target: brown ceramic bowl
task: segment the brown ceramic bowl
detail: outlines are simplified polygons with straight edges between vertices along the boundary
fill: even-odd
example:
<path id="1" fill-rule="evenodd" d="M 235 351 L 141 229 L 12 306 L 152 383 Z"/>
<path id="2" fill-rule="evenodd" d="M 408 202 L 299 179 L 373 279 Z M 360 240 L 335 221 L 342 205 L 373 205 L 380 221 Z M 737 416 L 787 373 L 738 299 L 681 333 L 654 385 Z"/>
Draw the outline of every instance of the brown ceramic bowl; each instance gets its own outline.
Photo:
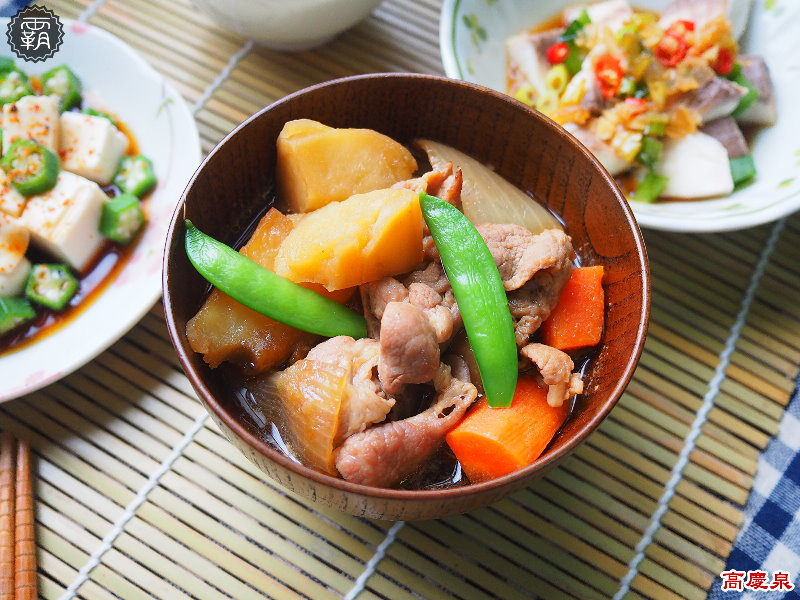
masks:
<path id="1" fill-rule="evenodd" d="M 170 335 L 186 374 L 214 420 L 234 445 L 279 484 L 305 497 L 349 513 L 384 519 L 428 519 L 463 512 L 492 503 L 538 478 L 564 458 L 594 430 L 614 406 L 631 377 L 643 347 L 649 312 L 649 276 L 645 247 L 631 211 L 615 183 L 595 158 L 559 126 L 510 97 L 470 83 L 430 76 L 407 74 L 379 74 L 346 78 L 307 88 L 266 107 L 235 129 L 207 157 L 189 183 L 168 231 L 164 270 L 164 301 Z M 447 143 L 495 167 L 506 179 L 534 195 L 562 217 L 583 265 L 605 266 L 606 325 L 601 345 L 586 373 L 585 393 L 579 397 L 574 412 L 556 439 L 533 465 L 493 481 L 451 489 L 415 491 L 375 488 L 353 484 L 300 465 L 271 447 L 244 416 L 230 386 L 189 347 L 184 328 L 204 300 L 207 284 L 188 261 L 183 248 L 185 217 L 212 236 L 231 245 L 262 209 L 274 179 L 276 137 L 287 120 L 309 117 L 335 127 L 372 128 L 406 144 L 421 136 Z"/>

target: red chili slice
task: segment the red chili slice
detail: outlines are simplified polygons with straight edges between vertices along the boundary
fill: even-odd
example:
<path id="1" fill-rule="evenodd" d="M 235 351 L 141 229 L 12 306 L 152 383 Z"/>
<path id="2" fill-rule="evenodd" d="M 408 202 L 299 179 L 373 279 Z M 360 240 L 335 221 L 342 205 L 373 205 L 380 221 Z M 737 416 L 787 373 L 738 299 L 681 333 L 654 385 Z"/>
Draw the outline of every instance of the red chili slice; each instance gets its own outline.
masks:
<path id="1" fill-rule="evenodd" d="M 678 37 L 685 37 L 687 32 L 692 32 L 695 30 L 695 26 L 694 22 L 686 20 L 679 20 L 675 22 L 666 30 L 665 35 L 670 35 Z"/>
<path id="2" fill-rule="evenodd" d="M 685 39 L 673 35 L 665 34 L 656 46 L 654 50 L 654 54 L 661 64 L 668 67 L 673 67 L 680 63 L 686 56 L 689 46 Z"/>
<path id="3" fill-rule="evenodd" d="M 598 58 L 595 64 L 595 76 L 600 88 L 602 95 L 606 98 L 612 98 L 618 92 L 624 73 L 619 59 L 609 53 Z"/>
<path id="4" fill-rule="evenodd" d="M 733 54 L 729 48 L 720 48 L 717 58 L 714 64 L 714 70 L 721 75 L 727 75 L 733 69 L 734 63 L 734 59 Z"/>
<path id="5" fill-rule="evenodd" d="M 546 55 L 547 60 L 552 64 L 558 64 L 564 62 L 569 54 L 569 47 L 566 42 L 557 42 L 548 48 Z"/>

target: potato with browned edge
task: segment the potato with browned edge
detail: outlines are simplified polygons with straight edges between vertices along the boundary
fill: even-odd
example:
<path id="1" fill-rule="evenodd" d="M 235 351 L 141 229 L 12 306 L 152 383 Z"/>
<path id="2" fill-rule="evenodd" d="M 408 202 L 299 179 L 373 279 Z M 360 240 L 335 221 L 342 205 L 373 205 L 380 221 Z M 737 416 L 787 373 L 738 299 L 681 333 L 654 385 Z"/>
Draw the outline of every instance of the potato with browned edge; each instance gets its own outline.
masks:
<path id="1" fill-rule="evenodd" d="M 305 216 L 295 227 L 280 246 L 275 261 L 275 273 L 296 282 L 314 282 L 332 291 L 407 272 L 419 265 L 423 258 L 422 247 L 423 220 L 418 195 L 407 189 L 384 189 L 353 196 L 341 202 L 331 203 Z"/>
<path id="2" fill-rule="evenodd" d="M 389 187 L 393 184 L 410 178 L 417 168 L 417 163 L 409 151 L 402 145 L 382 134 L 372 130 L 349 128 L 339 129 L 330 127 L 309 119 L 300 119 L 285 123 L 277 141 L 277 168 L 279 195 L 286 201 L 291 212 L 302 213 L 315 210 L 335 201 L 342 201 L 353 195 Z"/>

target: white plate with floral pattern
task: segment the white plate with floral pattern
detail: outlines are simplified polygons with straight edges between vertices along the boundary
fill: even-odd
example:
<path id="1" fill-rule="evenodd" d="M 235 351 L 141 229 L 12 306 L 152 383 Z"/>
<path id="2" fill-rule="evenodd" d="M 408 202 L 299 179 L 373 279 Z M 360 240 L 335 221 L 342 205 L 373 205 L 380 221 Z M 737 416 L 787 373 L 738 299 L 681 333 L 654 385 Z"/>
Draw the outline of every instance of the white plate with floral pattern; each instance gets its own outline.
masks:
<path id="1" fill-rule="evenodd" d="M 743 53 L 763 55 L 770 69 L 777 96 L 778 121 L 774 126 L 759 130 L 752 139 L 752 154 L 758 171 L 757 180 L 726 197 L 706 200 L 647 204 L 632 201 L 631 205 L 640 225 L 649 228 L 682 232 L 706 232 L 742 229 L 774 221 L 800 209 L 800 111 L 794 108 L 800 95 L 800 3 L 796 0 L 755 0 L 747 29 L 740 42 Z M 533 27 L 555 15 L 572 2 L 556 0 L 444 0 L 440 23 L 440 45 L 443 63 L 448 76 L 484 85 L 505 92 L 505 39 L 522 30 Z M 667 4 L 667 0 L 635 0 L 633 6 L 659 11 Z"/>
<path id="2" fill-rule="evenodd" d="M 20 68 L 34 75 L 60 64 L 69 65 L 82 80 L 85 96 L 94 107 L 106 109 L 118 116 L 132 132 L 142 153 L 152 160 L 158 179 L 158 185 L 148 198 L 148 223 L 124 265 L 103 291 L 64 325 L 34 342 L 0 354 L 0 402 L 29 393 L 56 381 L 88 362 L 115 342 L 137 323 L 161 295 L 161 262 L 166 231 L 170 218 L 187 182 L 199 163 L 201 152 L 197 129 L 191 113 L 181 96 L 151 66 L 123 41 L 104 30 L 79 22 L 63 20 L 64 34 L 63 45 L 52 59 L 34 64 L 17 61 Z M 0 55 L 12 57 L 6 38 L 2 36 Z M 9 19 L 0 19 L 0 30 L 4 31 Z"/>

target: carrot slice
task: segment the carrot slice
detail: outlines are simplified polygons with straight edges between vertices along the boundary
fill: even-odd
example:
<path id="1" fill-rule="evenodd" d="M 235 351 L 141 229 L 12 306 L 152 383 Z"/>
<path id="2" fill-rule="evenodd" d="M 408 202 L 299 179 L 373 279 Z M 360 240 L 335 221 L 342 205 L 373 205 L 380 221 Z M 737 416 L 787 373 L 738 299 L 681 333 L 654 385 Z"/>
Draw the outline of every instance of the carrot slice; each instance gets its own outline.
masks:
<path id="1" fill-rule="evenodd" d="M 539 386 L 534 376 L 520 375 L 511 406 L 504 408 L 490 408 L 483 397 L 479 402 L 454 429 L 447 434 L 446 441 L 461 464 L 462 468 L 473 483 L 499 477 L 529 465 L 539 457 L 566 419 L 570 406 L 566 403 L 559 407 L 552 407 L 547 402 L 547 390 Z"/>
<path id="2" fill-rule="evenodd" d="M 602 266 L 574 268 L 569 280 L 562 291 L 557 304 L 547 320 L 542 325 L 540 330 L 543 343 L 564 351 L 594 346 L 601 341 L 604 323 L 604 294 L 602 283 L 604 270 Z"/>

